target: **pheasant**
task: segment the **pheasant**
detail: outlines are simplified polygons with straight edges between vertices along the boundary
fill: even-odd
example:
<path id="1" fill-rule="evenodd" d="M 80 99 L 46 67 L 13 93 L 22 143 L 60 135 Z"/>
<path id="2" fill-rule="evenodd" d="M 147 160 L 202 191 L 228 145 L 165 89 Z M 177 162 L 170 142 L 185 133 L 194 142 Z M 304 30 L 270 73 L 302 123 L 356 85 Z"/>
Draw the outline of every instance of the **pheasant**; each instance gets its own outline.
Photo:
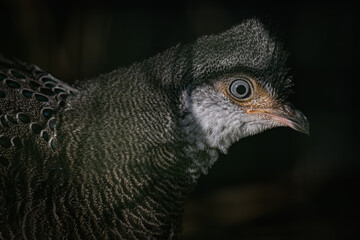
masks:
<path id="1" fill-rule="evenodd" d="M 221 152 L 226 153 L 229 147 L 240 139 L 274 127 L 287 126 L 304 133 L 310 133 L 307 118 L 287 100 L 292 86 L 291 78 L 286 62 L 288 54 L 279 42 L 258 19 L 249 19 L 218 35 L 203 36 L 191 44 L 179 44 L 151 58 L 78 83 L 73 86 L 68 85 L 38 67 L 15 60 L 0 59 L 0 239 L 175 239 L 180 229 L 184 203 L 188 195 L 194 188 L 200 175 L 207 173 Z"/>

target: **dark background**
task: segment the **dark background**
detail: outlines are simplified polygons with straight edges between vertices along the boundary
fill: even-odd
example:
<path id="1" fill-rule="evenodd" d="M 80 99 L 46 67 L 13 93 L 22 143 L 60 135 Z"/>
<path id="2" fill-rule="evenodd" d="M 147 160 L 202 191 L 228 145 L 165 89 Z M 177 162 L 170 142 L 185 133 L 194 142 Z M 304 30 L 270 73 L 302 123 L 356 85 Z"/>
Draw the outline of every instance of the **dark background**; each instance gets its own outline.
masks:
<path id="1" fill-rule="evenodd" d="M 278 128 L 242 140 L 231 148 L 228 155 L 222 155 L 208 174 L 200 179 L 197 189 L 192 193 L 186 206 L 183 229 L 180 239 L 244 239 L 254 240 L 287 239 L 355 239 L 359 225 L 359 130 L 358 124 L 359 110 L 357 96 L 358 67 L 359 25 L 355 18 L 359 11 L 355 3 L 326 3 L 305 2 L 294 4 L 258 1 L 230 3 L 209 1 L 193 2 L 144 3 L 136 1 L 126 4 L 121 1 L 80 1 L 13 0 L 0 2 L 0 52 L 8 57 L 15 57 L 27 62 L 36 64 L 59 78 L 69 82 L 95 76 L 149 57 L 180 42 L 190 42 L 205 34 L 215 34 L 223 31 L 249 17 L 259 16 L 275 25 L 286 47 L 291 53 L 288 61 L 294 75 L 295 91 L 290 100 L 310 119 L 311 136 L 302 135 L 288 128 Z"/>

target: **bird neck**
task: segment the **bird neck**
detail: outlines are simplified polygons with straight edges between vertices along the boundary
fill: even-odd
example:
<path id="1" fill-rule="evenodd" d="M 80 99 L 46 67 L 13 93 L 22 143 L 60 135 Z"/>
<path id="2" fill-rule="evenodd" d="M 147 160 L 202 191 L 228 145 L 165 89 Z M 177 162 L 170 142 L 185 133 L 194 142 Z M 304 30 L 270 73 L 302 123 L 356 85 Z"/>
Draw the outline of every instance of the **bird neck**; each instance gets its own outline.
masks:
<path id="1" fill-rule="evenodd" d="M 89 210 L 106 219 L 111 218 L 120 223 L 128 219 L 135 222 L 139 219 L 143 219 L 136 228 L 143 229 L 142 223 L 148 219 L 161 228 L 153 231 L 159 233 L 172 231 L 177 228 L 183 209 L 185 199 L 194 187 L 200 175 L 208 170 L 217 157 L 217 150 L 206 147 L 203 137 L 192 132 L 195 122 L 183 101 L 182 91 L 187 72 L 191 71 L 191 66 L 188 62 L 187 52 L 181 51 L 179 46 L 153 58 L 133 65 L 126 69 L 119 69 L 82 84 L 80 93 L 68 102 L 72 109 L 65 113 L 62 126 L 67 161 L 71 174 L 72 181 L 92 193 L 90 197 L 100 203 Z M 97 206 L 108 206 L 102 210 Z M 196 128 L 199 134 L 201 129 Z M 83 209 L 88 209 L 87 204 Z"/>
<path id="2" fill-rule="evenodd" d="M 199 122 L 194 111 L 194 107 L 191 94 L 189 93 L 189 89 L 185 89 L 182 93 L 180 97 L 180 110 L 181 114 L 180 121 L 181 131 L 183 136 L 182 137 L 186 142 L 183 146 L 184 158 L 189 159 L 186 171 L 189 176 L 196 181 L 203 174 L 207 174 L 209 170 L 218 158 L 218 149 L 215 147 L 210 145 L 208 140 L 207 133 L 204 132 L 204 129 Z"/>

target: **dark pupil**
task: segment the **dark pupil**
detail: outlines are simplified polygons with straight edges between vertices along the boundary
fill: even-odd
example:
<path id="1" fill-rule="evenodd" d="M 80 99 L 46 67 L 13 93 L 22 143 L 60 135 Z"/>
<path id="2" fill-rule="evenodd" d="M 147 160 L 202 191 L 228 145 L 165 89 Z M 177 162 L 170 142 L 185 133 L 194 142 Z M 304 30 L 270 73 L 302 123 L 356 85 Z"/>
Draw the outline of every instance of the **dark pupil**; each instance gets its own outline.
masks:
<path id="1" fill-rule="evenodd" d="M 236 87 L 236 92 L 240 95 L 244 95 L 246 93 L 247 89 L 244 85 L 240 85 Z"/>

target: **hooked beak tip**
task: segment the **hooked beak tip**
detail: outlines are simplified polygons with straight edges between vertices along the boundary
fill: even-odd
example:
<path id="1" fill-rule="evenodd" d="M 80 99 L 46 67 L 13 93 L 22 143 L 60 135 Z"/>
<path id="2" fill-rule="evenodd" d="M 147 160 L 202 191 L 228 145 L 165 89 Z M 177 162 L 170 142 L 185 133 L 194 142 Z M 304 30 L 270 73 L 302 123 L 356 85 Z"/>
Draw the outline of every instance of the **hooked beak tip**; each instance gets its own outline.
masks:
<path id="1" fill-rule="evenodd" d="M 292 128 L 297 131 L 298 131 L 307 135 L 310 135 L 310 130 L 309 123 L 306 117 L 300 111 L 296 110 L 296 114 L 295 118 L 290 117 L 289 120 L 290 120 L 290 124 L 288 126 Z"/>

